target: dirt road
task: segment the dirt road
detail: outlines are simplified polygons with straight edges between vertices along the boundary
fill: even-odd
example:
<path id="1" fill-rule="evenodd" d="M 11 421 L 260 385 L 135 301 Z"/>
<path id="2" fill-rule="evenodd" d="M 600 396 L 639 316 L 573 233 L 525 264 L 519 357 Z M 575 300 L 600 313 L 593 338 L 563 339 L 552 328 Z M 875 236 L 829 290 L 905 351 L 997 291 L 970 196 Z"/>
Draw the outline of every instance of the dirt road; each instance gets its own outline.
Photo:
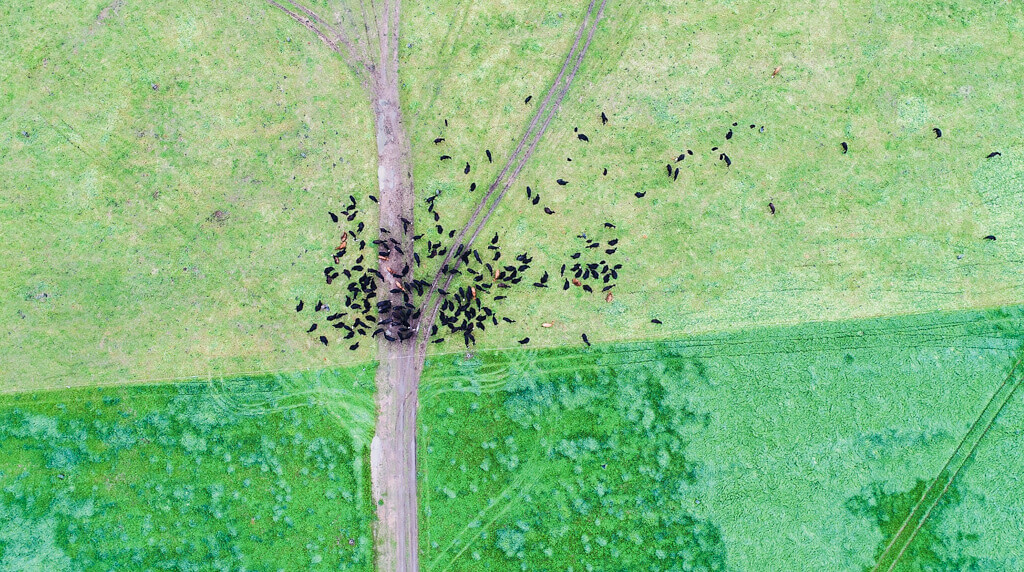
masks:
<path id="1" fill-rule="evenodd" d="M 373 112 L 378 152 L 379 224 L 400 245 L 378 264 L 382 279 L 377 289 L 377 301 L 390 300 L 395 307 L 405 302 L 387 267 L 414 269 L 413 255 L 414 217 L 414 187 L 410 143 L 401 112 L 398 75 L 398 40 L 400 1 L 362 6 L 361 19 L 345 12 L 349 19 L 331 23 L 296 1 L 266 1 L 316 34 L 331 49 L 341 55 L 367 91 Z M 378 368 L 376 374 L 376 426 L 370 449 L 371 489 L 377 515 L 374 532 L 377 571 L 417 572 L 418 568 L 418 500 L 416 476 L 418 387 L 430 331 L 441 302 L 437 291 L 442 282 L 446 288 L 452 276 L 438 273 L 422 304 L 417 335 L 402 342 L 378 336 Z M 568 56 L 517 147 L 448 252 L 447 265 L 460 244 L 470 247 L 532 154 L 568 90 L 590 45 L 606 1 L 591 0 Z M 391 339 L 397 339 L 394 324 L 384 328 Z"/>

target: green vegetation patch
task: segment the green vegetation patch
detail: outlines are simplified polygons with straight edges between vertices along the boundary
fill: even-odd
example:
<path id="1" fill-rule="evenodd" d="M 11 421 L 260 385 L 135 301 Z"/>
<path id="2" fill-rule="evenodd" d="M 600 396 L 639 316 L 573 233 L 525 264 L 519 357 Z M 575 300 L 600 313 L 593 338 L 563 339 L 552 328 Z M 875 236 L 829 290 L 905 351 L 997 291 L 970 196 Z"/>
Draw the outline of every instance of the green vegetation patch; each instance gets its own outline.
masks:
<path id="1" fill-rule="evenodd" d="M 763 570 L 765 561 L 787 570 L 859 570 L 870 566 L 922 482 L 935 477 L 1019 357 L 1024 339 L 1024 307 L 986 311 L 947 313 L 748 330 L 665 342 L 594 346 L 588 349 L 464 354 L 434 360 L 424 379 L 421 439 L 421 542 L 425 560 L 436 570 L 516 569 L 589 570 Z M 990 464 L 1005 461 L 991 454 L 973 459 L 954 483 L 959 489 L 934 512 L 908 554 L 910 569 L 932 563 L 985 565 L 990 569 L 1011 569 L 1022 557 L 1020 544 L 1003 531 L 1018 525 L 1021 485 Z M 1005 432 L 997 443 L 1007 450 L 1015 438 Z M 1019 399 L 1009 403 L 1005 413 L 1019 416 Z M 998 494 L 1002 509 L 984 500 Z"/>
<path id="2" fill-rule="evenodd" d="M 345 422 L 326 401 L 353 377 L 322 373 L 302 376 L 238 379 L 227 382 L 73 390 L 0 397 L 0 570 L 289 570 L 304 569 L 369 570 L 372 557 L 371 505 L 363 491 L 361 468 L 366 433 Z M 348 388 L 348 401 L 360 402 L 359 392 Z"/>

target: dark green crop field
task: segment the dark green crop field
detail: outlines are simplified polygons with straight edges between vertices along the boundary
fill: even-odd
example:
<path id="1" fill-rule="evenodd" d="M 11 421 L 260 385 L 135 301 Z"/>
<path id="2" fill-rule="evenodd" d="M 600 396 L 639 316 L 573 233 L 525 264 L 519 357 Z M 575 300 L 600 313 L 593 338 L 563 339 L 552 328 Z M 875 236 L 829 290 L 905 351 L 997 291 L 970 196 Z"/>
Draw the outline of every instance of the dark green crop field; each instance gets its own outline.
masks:
<path id="1" fill-rule="evenodd" d="M 368 430 L 361 416 L 372 415 L 372 396 L 354 372 L 157 386 L 65 390 L 0 397 L 0 571 L 142 570 L 295 570 L 299 569 L 368 570 L 372 568 L 371 506 L 361 456 Z"/>
<path id="2" fill-rule="evenodd" d="M 432 370 L 423 409 L 422 544 L 430 570 L 859 570 L 869 567 L 1024 352 L 1024 311 L 1019 307 L 996 311 L 928 315 L 756 330 L 673 341 L 532 352 L 485 353 L 440 364 Z M 1020 422 L 1024 414 L 1019 398 L 1010 402 L 906 552 L 900 570 L 1007 570 L 1019 568 L 1024 558 L 1016 531 L 1023 525 L 1019 478 L 1024 458 L 1012 452 L 1021 444 Z"/>
<path id="3" fill-rule="evenodd" d="M 871 564 L 1024 353 L 1024 308 L 1012 308 L 755 329 L 667 341 L 593 346 L 587 349 L 523 350 L 442 356 L 428 364 L 423 391 L 420 437 L 421 546 L 425 570 L 763 570 L 766 561 L 782 569 L 862 570 Z M 354 368 L 287 376 L 16 394 L 0 400 L 0 570 L 152 569 L 185 570 L 369 569 L 372 552 L 366 444 L 372 432 L 372 369 Z M 899 570 L 1009 570 L 1024 562 L 1017 536 L 1024 508 L 1018 475 L 1024 468 L 1019 449 L 1024 408 L 1011 398 L 912 542 Z"/>

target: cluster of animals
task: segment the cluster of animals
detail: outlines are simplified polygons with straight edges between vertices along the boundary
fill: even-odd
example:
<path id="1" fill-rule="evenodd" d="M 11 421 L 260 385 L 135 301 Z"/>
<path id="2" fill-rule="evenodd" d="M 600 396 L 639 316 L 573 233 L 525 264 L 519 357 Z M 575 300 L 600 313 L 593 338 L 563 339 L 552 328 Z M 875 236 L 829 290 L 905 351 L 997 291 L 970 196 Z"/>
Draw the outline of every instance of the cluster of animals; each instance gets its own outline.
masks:
<path id="1" fill-rule="evenodd" d="M 326 347 L 330 342 L 320 326 L 346 330 L 345 339 L 381 335 L 390 341 L 405 340 L 417 335 L 420 311 L 414 302 L 430 286 L 429 282 L 412 278 L 408 265 L 396 270 L 387 264 L 392 251 L 404 254 L 399 243 L 387 228 L 379 228 L 379 238 L 368 243 L 363 237 L 365 222 L 355 222 L 360 212 L 355 198 L 350 195 L 346 208 L 339 214 L 328 212 L 332 222 L 340 225 L 341 241 L 330 254 L 332 263 L 322 270 L 326 284 L 331 285 L 344 276 L 344 301 L 340 311 L 333 311 L 328 303 L 318 300 L 313 309 L 315 315 L 307 332 L 317 336 Z M 527 278 L 533 259 L 527 251 L 514 255 L 514 262 L 504 263 L 499 236 L 496 232 L 483 251 L 459 246 L 453 257 L 461 262 L 461 269 L 454 268 L 454 260 L 440 269 L 441 275 L 456 277 L 450 291 L 437 289 L 442 298 L 437 324 L 431 325 L 431 343 L 443 343 L 448 336 L 460 336 L 467 347 L 476 343 L 476 334 L 490 327 L 516 323 L 515 319 L 500 315 L 494 307 Z M 608 302 L 613 300 L 612 290 L 622 265 L 607 262 L 617 251 L 618 237 L 603 242 L 581 236 L 585 243 L 559 270 L 563 291 L 576 286 L 591 294 L 598 288 Z M 445 230 L 435 206 L 436 194 L 424 199 L 439 240 L 426 240 L 425 259 L 447 256 L 449 249 L 441 241 L 455 237 L 456 230 Z M 389 286 L 389 293 L 401 295 L 402 303 L 396 304 L 388 300 L 374 301 L 382 281 Z M 531 284 L 537 288 L 550 288 L 551 274 L 546 270 Z M 540 201 L 540 195 L 527 185 L 527 198 L 536 206 Z M 367 246 L 376 246 L 377 260 L 366 261 Z M 350 251 L 354 251 L 355 262 L 343 269 L 342 261 Z M 589 143 L 589 137 L 575 128 L 577 140 Z M 464 175 L 472 172 L 472 165 L 467 161 L 462 169 Z M 420 252 L 414 252 L 414 266 L 421 265 Z M 566 187 L 570 182 L 558 177 L 554 183 Z M 306 304 L 300 299 L 295 311 L 303 312 Z M 494 162 L 490 149 L 484 151 L 488 162 Z M 435 146 L 445 143 L 444 136 L 434 139 Z M 352 351 L 359 347 L 358 339 L 348 347 Z M 450 155 L 440 155 L 440 161 L 453 160 Z M 550 216 L 556 213 L 545 205 L 544 212 Z M 614 224 L 605 222 L 605 229 L 616 229 Z M 601 112 L 602 125 L 608 122 L 606 114 Z M 583 343 L 590 345 L 587 335 L 581 334 Z M 528 344 L 530 338 L 519 339 L 519 344 Z M 379 260 L 385 273 L 374 267 Z M 405 230 L 411 222 L 401 219 Z M 474 181 L 469 189 L 472 193 L 477 188 Z M 419 241 L 424 235 L 415 235 L 412 240 Z"/>
<path id="2" fill-rule="evenodd" d="M 355 198 L 350 195 L 348 206 L 339 214 L 328 212 L 332 222 L 347 226 L 330 256 L 333 263 L 322 270 L 328 286 L 345 275 L 343 311 L 332 312 L 329 305 L 319 299 L 312 311 L 317 314 L 323 312 L 324 318 L 315 317 L 306 333 L 316 334 L 325 346 L 329 344 L 328 337 L 320 333 L 320 324 L 347 331 L 343 339 L 381 335 L 390 341 L 405 340 L 415 336 L 419 327 L 420 311 L 414 303 L 414 296 L 421 297 L 431 283 L 411 277 L 408 264 L 397 270 L 386 264 L 393 250 L 403 254 L 400 244 L 387 228 L 380 228 L 379 238 L 368 243 L 376 247 L 377 259 L 365 263 L 366 240 L 360 237 L 366 228 L 363 222 L 352 225 L 359 213 Z M 453 257 L 462 263 L 462 270 L 456 269 L 453 261 L 439 269 L 443 276 L 460 276 L 454 280 L 461 284 L 448 290 L 437 289 L 442 298 L 437 324 L 431 325 L 431 343 L 444 343 L 446 336 L 459 335 L 467 347 L 476 343 L 476 333 L 504 323 L 513 324 L 517 321 L 498 314 L 493 304 L 507 298 L 512 288 L 522 282 L 533 261 L 527 251 L 516 255 L 514 263 L 503 263 L 499 234 L 495 233 L 484 251 L 459 246 Z M 577 287 L 590 294 L 598 287 L 607 302 L 611 303 L 620 265 L 608 261 L 618 250 L 618 237 L 602 241 L 588 238 L 584 232 L 576 237 L 585 241 L 582 248 L 571 254 L 559 270 L 563 291 Z M 426 240 L 426 258 L 445 257 L 449 250 L 441 241 L 455 237 L 456 230 L 445 231 L 435 207 L 436 194 L 426 199 L 428 213 L 433 217 L 439 241 Z M 695 154 L 687 148 L 665 166 L 666 174 L 673 181 L 678 180 L 680 163 Z M 382 281 L 389 287 L 389 293 L 402 296 L 398 305 L 388 300 L 373 302 Z M 551 288 L 551 274 L 546 269 L 532 285 L 536 288 Z M 728 169 L 733 161 L 723 148 L 715 146 L 710 149 Z M 541 202 L 540 193 L 526 186 L 526 200 L 536 206 Z M 349 250 L 356 250 L 355 262 L 349 267 L 338 269 Z M 725 143 L 732 140 L 739 126 L 735 121 L 724 134 Z M 574 128 L 578 140 L 588 144 L 590 137 Z M 766 127 L 750 124 L 748 129 L 763 133 Z M 839 144 L 843 155 L 849 151 L 849 144 L 844 141 Z M 467 176 L 473 168 L 467 160 L 462 170 Z M 554 182 L 560 186 L 569 186 L 569 181 L 559 178 Z M 421 263 L 419 251 L 412 256 L 416 267 Z M 302 312 L 306 304 L 300 299 L 295 311 Z M 774 215 L 777 207 L 768 201 L 769 214 Z M 488 162 L 494 162 L 490 149 L 484 151 Z M 942 129 L 932 128 L 936 138 L 942 138 Z M 404 232 L 412 222 L 401 218 Z M 612 222 L 604 222 L 604 229 L 616 229 Z M 543 206 L 546 215 L 557 214 L 549 207 Z M 357 350 L 360 341 L 354 341 L 348 349 Z M 434 139 L 436 146 L 445 143 L 444 137 Z M 453 160 L 450 155 L 440 155 L 440 161 Z M 647 192 L 637 191 L 634 196 L 642 199 Z M 518 343 L 527 345 L 531 338 L 523 337 Z M 986 158 L 997 158 L 1002 153 L 992 152 Z M 581 341 L 590 346 L 588 336 L 584 333 Z M 606 125 L 608 117 L 602 111 L 601 122 Z M 472 182 L 468 191 L 475 192 L 477 184 Z M 374 267 L 380 261 L 385 274 Z M 987 235 L 983 239 L 995 241 L 995 235 Z M 655 317 L 650 323 L 660 325 L 661 321 Z M 422 234 L 413 237 L 414 242 L 424 238 Z"/>

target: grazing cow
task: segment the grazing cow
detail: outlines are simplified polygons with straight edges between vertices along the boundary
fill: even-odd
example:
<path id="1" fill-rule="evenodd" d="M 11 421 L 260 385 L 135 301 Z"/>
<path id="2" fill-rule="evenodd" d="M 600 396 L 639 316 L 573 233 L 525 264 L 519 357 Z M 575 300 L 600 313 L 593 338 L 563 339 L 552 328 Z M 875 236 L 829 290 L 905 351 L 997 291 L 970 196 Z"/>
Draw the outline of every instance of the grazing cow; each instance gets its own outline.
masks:
<path id="1" fill-rule="evenodd" d="M 375 203 L 379 203 L 378 198 L 373 195 L 368 195 L 368 197 L 371 201 Z"/>
<path id="2" fill-rule="evenodd" d="M 502 320 L 508 323 L 516 323 L 516 321 L 506 317 L 503 317 Z"/>
<path id="3" fill-rule="evenodd" d="M 570 284 L 568 280 L 566 279 L 563 285 L 563 290 L 568 290 L 570 286 Z"/>
<path id="4" fill-rule="evenodd" d="M 940 128 L 934 127 L 936 128 L 931 128 L 935 135 L 935 138 L 941 138 L 942 136 L 942 132 Z"/>
<path id="5" fill-rule="evenodd" d="M 611 228 L 613 229 L 617 227 L 613 224 L 609 222 L 605 222 L 604 225 L 605 228 Z"/>
<path id="6" fill-rule="evenodd" d="M 672 168 L 671 164 L 666 164 L 667 174 L 669 176 L 673 175 L 672 174 Z"/>
<path id="7" fill-rule="evenodd" d="M 436 339 L 431 341 L 431 343 L 435 343 L 435 344 L 444 342 L 445 340 L 445 338 L 438 338 Z"/>
<path id="8" fill-rule="evenodd" d="M 770 212 L 773 216 L 776 212 L 776 208 L 772 202 L 769 202 L 768 205 Z"/>
<path id="9" fill-rule="evenodd" d="M 605 299 L 606 299 L 606 302 L 612 302 L 613 298 L 613 296 L 612 292 L 608 292 Z"/>
<path id="10" fill-rule="evenodd" d="M 529 104 L 529 103 L 532 99 L 533 96 L 531 95 L 529 96 L 527 96 L 524 101 L 524 104 Z"/>
<path id="11" fill-rule="evenodd" d="M 673 177 L 673 181 L 677 180 L 679 172 L 679 168 L 675 168 L 674 171 Z"/>
<path id="12" fill-rule="evenodd" d="M 728 156 L 727 154 L 723 153 L 721 154 L 720 155 L 720 160 L 722 160 L 726 163 L 727 167 L 731 167 L 731 160 Z"/>
<path id="13" fill-rule="evenodd" d="M 984 240 L 994 241 L 996 240 L 996 236 L 992 235 L 988 235 L 984 237 Z"/>
<path id="14" fill-rule="evenodd" d="M 356 350 L 359 346 L 359 342 L 358 341 L 353 344 L 349 346 L 349 350 L 353 350 L 352 351 Z"/>
<path id="15" fill-rule="evenodd" d="M 732 128 L 731 130 L 730 128 L 725 137 L 726 140 L 730 140 L 732 138 L 733 134 Z"/>
<path id="16" fill-rule="evenodd" d="M 986 158 L 993 158 L 999 156 L 1001 156 L 1001 153 L 997 151 L 995 152 L 993 152 L 987 155 Z"/>
<path id="17" fill-rule="evenodd" d="M 584 134 L 578 134 L 577 136 L 579 140 L 586 142 L 589 142 L 589 138 Z"/>
<path id="18" fill-rule="evenodd" d="M 469 174 L 469 173 L 471 169 L 469 162 L 467 162 L 465 167 L 464 170 L 464 174 Z"/>
<path id="19" fill-rule="evenodd" d="M 603 112 L 602 111 L 601 116 L 602 124 L 606 124 L 608 120 L 608 119 L 605 113 Z"/>
<path id="20" fill-rule="evenodd" d="M 573 278 L 572 280 L 572 284 L 577 287 L 581 286 L 581 283 L 577 278 Z"/>
<path id="21" fill-rule="evenodd" d="M 549 215 L 551 215 L 555 213 L 555 211 L 554 211 L 548 207 L 544 207 L 544 212 Z"/>
<path id="22" fill-rule="evenodd" d="M 583 290 L 589 293 L 593 293 L 593 289 L 588 285 L 584 284 L 585 285 L 582 285 Z"/>
<path id="23" fill-rule="evenodd" d="M 658 319 L 653 319 L 652 318 L 651 323 L 656 324 L 662 324 L 662 322 Z"/>
<path id="24" fill-rule="evenodd" d="M 676 160 L 676 162 L 682 161 L 685 159 L 686 155 L 685 153 L 680 153 L 682 154 L 679 154 Z"/>
<path id="25" fill-rule="evenodd" d="M 527 198 L 532 198 L 532 190 L 530 186 L 527 186 L 526 189 Z"/>
<path id="26" fill-rule="evenodd" d="M 296 307 L 296 312 L 301 312 L 304 306 L 304 303 L 301 299 L 300 301 Z"/>
<path id="27" fill-rule="evenodd" d="M 485 150 L 486 155 L 489 163 L 492 163 L 492 155 L 490 150 Z"/>
<path id="28" fill-rule="evenodd" d="M 568 184 L 568 181 L 567 181 L 560 178 L 556 181 L 558 185 L 564 186 Z"/>
<path id="29" fill-rule="evenodd" d="M 470 192 L 471 192 L 475 191 L 476 187 L 476 183 L 474 182 L 472 182 L 470 188 Z"/>
<path id="30" fill-rule="evenodd" d="M 335 213 L 328 211 L 328 213 L 333 222 L 337 223 L 339 219 L 338 220 L 338 216 Z"/>
<path id="31" fill-rule="evenodd" d="M 452 157 L 447 155 L 441 155 L 440 158 L 441 161 L 449 160 L 453 158 Z"/>
<path id="32" fill-rule="evenodd" d="M 848 152 L 848 146 L 847 142 L 843 141 L 845 142 L 841 142 L 842 153 L 845 154 Z"/>
<path id="33" fill-rule="evenodd" d="M 526 337 L 518 341 L 518 343 L 521 344 L 525 344 L 529 343 L 530 339 L 529 337 Z"/>
<path id="34" fill-rule="evenodd" d="M 591 346 L 591 345 L 586 334 L 582 334 L 582 339 L 583 341 L 588 347 Z"/>
<path id="35" fill-rule="evenodd" d="M 638 192 L 634 193 L 637 198 L 643 198 L 646 194 L 646 192 Z"/>
<path id="36" fill-rule="evenodd" d="M 603 171 L 603 176 L 607 176 L 608 171 L 607 168 L 604 168 Z"/>
<path id="37" fill-rule="evenodd" d="M 328 340 L 326 336 L 321 335 L 320 337 L 319 335 L 319 339 L 322 344 L 326 346 L 328 345 Z"/>
<path id="38" fill-rule="evenodd" d="M 443 138 L 437 138 L 433 141 L 435 145 L 445 141 L 445 139 Z"/>
<path id="39" fill-rule="evenodd" d="M 536 195 L 535 195 L 532 201 L 533 206 L 538 204 L 540 199 L 540 195 L 538 194 Z"/>

